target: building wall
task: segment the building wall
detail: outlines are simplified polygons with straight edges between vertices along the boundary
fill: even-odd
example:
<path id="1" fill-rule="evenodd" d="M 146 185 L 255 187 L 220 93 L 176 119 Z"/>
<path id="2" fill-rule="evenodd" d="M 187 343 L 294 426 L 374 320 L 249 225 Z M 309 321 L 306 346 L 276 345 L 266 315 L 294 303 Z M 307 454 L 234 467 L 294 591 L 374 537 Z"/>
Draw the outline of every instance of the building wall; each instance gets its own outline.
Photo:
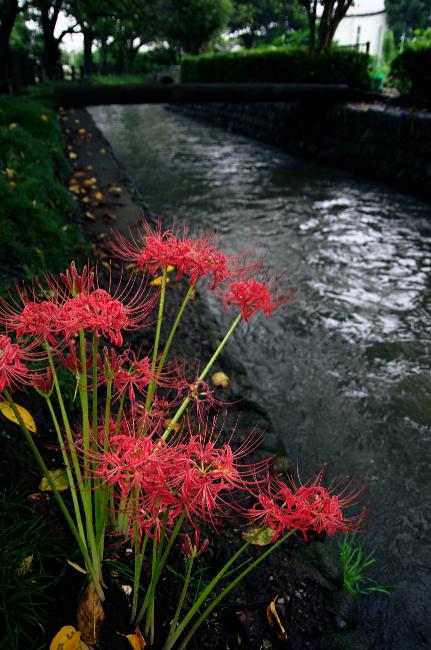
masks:
<path id="1" fill-rule="evenodd" d="M 363 43 L 370 42 L 370 53 L 381 60 L 383 55 L 383 44 L 385 34 L 388 28 L 386 14 L 384 11 L 378 13 L 363 15 L 354 15 L 346 16 L 340 23 L 335 34 L 335 40 L 341 45 L 354 45 L 358 43 Z"/>

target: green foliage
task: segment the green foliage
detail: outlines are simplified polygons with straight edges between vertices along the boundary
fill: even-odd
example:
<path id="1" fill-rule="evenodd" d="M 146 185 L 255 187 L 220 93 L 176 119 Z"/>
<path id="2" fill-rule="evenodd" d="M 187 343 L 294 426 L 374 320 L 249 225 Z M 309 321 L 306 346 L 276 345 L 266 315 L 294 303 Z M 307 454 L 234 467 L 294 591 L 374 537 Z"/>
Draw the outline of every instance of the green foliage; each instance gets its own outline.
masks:
<path id="1" fill-rule="evenodd" d="M 171 47 L 178 49 L 190 54 L 197 54 L 206 48 L 211 39 L 215 37 L 227 24 L 232 10 L 231 0 L 190 0 L 186 3 L 182 0 L 162 0 L 163 14 L 165 21 L 165 36 Z"/>
<path id="2" fill-rule="evenodd" d="M 366 575 L 366 570 L 376 562 L 373 553 L 366 555 L 361 547 L 356 541 L 355 534 L 346 534 L 339 546 L 340 550 L 340 557 L 344 573 L 344 579 L 343 588 L 350 593 L 354 595 L 361 594 L 369 594 L 377 592 L 389 595 L 389 589 L 377 584 L 376 581 Z"/>
<path id="3" fill-rule="evenodd" d="M 401 94 L 410 95 L 416 99 L 430 100 L 431 94 L 431 43 L 425 38 L 414 41 L 395 57 L 391 65 L 391 75 L 393 80 L 393 84 L 398 88 Z"/>
<path id="4" fill-rule="evenodd" d="M 400 43 L 402 38 L 410 38 L 416 29 L 425 29 L 431 25 L 431 0 L 386 0 L 385 4 L 388 16 L 389 24 L 394 33 L 396 43 Z"/>
<path id="5" fill-rule="evenodd" d="M 6 280 L 12 268 L 16 274 L 31 279 L 40 271 L 58 271 L 64 268 L 70 255 L 80 252 L 83 245 L 82 235 L 76 224 L 76 205 L 61 179 L 65 179 L 68 167 L 64 156 L 64 143 L 55 113 L 50 109 L 49 104 L 31 98 L 19 97 L 5 97 L 0 100 L 0 258 L 5 266 L 0 269 Z"/>
<path id="6" fill-rule="evenodd" d="M 0 650 L 20 650 L 24 648 L 43 648 L 43 623 L 49 604 L 46 589 L 60 578 L 59 565 L 65 566 L 65 543 L 53 533 L 52 523 L 35 514 L 24 500 L 11 491 L 5 491 L 0 494 L 0 627 L 2 634 L 0 641 Z"/>
<path id="7" fill-rule="evenodd" d="M 296 0 L 250 0 L 245 2 L 241 0 L 234 0 L 233 5 L 233 11 L 229 26 L 233 30 L 247 30 L 240 37 L 245 47 L 249 48 L 253 46 L 256 41 L 262 41 L 262 38 L 266 42 L 274 35 L 274 31 L 279 31 L 294 30 L 306 27 L 307 22 L 305 14 L 298 5 Z"/>
<path id="8" fill-rule="evenodd" d="M 332 48 L 310 55 L 305 48 L 269 48 L 255 50 L 190 57 L 182 62 L 182 81 L 187 82 L 310 82 L 323 83 L 345 83 L 356 87 L 369 88 L 369 56 L 363 53 L 342 49 Z"/>
<path id="9" fill-rule="evenodd" d="M 395 56 L 396 54 L 395 40 L 393 31 L 389 29 L 385 33 L 383 45 L 383 57 L 385 64 L 390 64 Z"/>

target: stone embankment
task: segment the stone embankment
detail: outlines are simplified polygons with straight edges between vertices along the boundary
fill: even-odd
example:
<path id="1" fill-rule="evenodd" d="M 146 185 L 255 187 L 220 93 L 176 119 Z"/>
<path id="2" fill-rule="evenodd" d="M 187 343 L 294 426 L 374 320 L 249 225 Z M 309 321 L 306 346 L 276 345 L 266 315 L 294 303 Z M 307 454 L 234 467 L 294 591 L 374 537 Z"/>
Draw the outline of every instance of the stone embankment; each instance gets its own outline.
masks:
<path id="1" fill-rule="evenodd" d="M 281 147 L 293 154 L 358 172 L 374 179 L 395 183 L 400 188 L 431 197 L 431 112 L 404 110 L 381 104 L 347 104 L 327 105 L 291 103 L 277 103 L 231 104 L 191 104 L 170 106 L 171 110 L 182 113 L 193 118 Z"/>

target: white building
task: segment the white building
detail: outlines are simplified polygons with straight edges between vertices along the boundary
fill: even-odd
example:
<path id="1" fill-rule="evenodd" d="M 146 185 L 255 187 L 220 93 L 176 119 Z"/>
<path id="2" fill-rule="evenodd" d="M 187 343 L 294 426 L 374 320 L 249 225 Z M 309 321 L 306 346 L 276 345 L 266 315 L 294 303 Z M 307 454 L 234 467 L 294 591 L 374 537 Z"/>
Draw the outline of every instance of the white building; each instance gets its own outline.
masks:
<path id="1" fill-rule="evenodd" d="M 385 34 L 388 28 L 387 18 L 384 4 L 384 0 L 355 0 L 354 4 L 348 11 L 345 17 L 340 23 L 335 34 L 334 39 L 338 44 L 347 46 L 358 45 L 361 50 L 365 50 L 365 44 L 369 43 L 369 53 L 381 61 L 383 57 L 383 46 Z"/>

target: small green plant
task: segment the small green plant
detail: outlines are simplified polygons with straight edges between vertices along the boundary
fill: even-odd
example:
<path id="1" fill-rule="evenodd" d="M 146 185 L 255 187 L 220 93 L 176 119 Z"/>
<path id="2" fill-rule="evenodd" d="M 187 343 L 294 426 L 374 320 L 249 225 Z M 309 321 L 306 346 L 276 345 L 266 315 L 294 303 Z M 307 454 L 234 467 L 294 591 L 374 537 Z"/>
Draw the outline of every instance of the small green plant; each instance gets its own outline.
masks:
<path id="1" fill-rule="evenodd" d="M 356 533 L 346 533 L 342 541 L 339 546 L 340 552 L 340 557 L 344 572 L 344 577 L 343 588 L 348 592 L 355 595 L 362 594 L 369 594 L 377 592 L 389 595 L 390 593 L 389 589 L 378 584 L 375 580 L 364 574 L 368 568 L 376 562 L 374 553 L 365 554 L 361 545 L 356 542 Z"/>
<path id="2" fill-rule="evenodd" d="M 42 517 L 37 515 L 14 490 L 0 492 L 0 627 L 2 631 L 0 638 L 0 650 L 18 650 L 24 647 L 36 649 L 46 647 L 43 643 L 44 622 L 49 604 L 49 599 L 45 591 L 61 577 L 58 570 L 60 565 L 66 566 L 64 541 L 52 534 L 51 524 Z"/>

